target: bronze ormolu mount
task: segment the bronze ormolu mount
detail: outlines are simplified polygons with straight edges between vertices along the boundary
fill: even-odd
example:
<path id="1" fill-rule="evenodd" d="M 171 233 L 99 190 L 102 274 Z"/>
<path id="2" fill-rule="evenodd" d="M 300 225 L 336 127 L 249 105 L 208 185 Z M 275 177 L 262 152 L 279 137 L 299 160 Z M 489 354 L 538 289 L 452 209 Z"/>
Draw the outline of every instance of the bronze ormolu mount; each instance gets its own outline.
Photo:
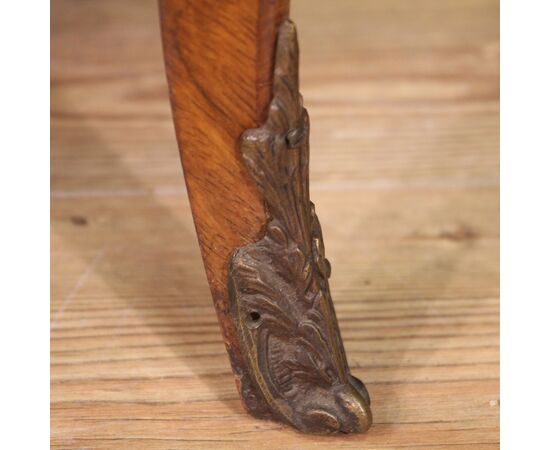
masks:
<path id="1" fill-rule="evenodd" d="M 260 128 L 247 130 L 242 136 L 241 149 L 245 163 L 265 199 L 269 218 L 264 237 L 259 241 L 237 249 L 231 259 L 228 284 L 231 300 L 231 316 L 239 333 L 240 344 L 244 355 L 244 367 L 235 367 L 243 400 L 250 413 L 258 417 L 281 420 L 303 431 L 312 433 L 359 432 L 366 431 L 372 423 L 369 395 L 362 382 L 350 374 L 329 289 L 330 264 L 325 257 L 320 225 L 309 197 L 309 120 L 298 89 L 298 48 L 295 24 L 287 20 L 280 27 L 278 35 L 272 98 L 267 122 Z"/>

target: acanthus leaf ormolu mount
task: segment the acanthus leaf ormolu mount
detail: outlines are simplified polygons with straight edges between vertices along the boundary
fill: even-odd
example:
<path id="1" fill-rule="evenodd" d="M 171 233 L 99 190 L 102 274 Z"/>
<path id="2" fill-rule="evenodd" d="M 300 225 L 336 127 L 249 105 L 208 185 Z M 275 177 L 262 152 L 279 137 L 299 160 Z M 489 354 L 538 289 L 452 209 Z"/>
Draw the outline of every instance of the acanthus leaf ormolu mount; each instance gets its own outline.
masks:
<path id="1" fill-rule="evenodd" d="M 305 432 L 317 433 L 356 432 L 366 431 L 372 423 L 369 395 L 362 382 L 350 374 L 329 289 L 330 264 L 325 257 L 320 225 L 309 197 L 309 120 L 298 89 L 298 48 L 295 24 L 287 20 L 281 24 L 278 34 L 272 98 L 266 123 L 259 128 L 246 130 L 241 139 L 242 158 L 265 199 L 269 219 L 264 237 L 257 242 L 238 248 L 232 256 L 229 272 L 230 314 L 237 330 L 244 359 L 244 367 L 235 367 L 244 404 L 254 416 L 284 421 Z"/>

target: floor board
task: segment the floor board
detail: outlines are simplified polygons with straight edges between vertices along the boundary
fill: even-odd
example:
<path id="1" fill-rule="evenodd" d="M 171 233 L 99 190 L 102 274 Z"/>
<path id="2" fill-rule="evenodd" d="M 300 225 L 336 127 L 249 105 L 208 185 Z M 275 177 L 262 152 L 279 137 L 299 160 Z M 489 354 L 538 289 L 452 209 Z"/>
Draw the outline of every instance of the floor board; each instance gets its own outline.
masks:
<path id="1" fill-rule="evenodd" d="M 333 266 L 331 287 L 351 368 L 368 384 L 376 423 L 367 435 L 330 437 L 304 436 L 282 425 L 250 418 L 241 408 L 215 317 L 186 196 L 170 114 L 161 51 L 157 9 L 154 1 L 52 0 L 52 163 L 51 402 L 52 448 L 211 449 L 314 449 L 400 449 L 405 448 L 482 450 L 499 448 L 499 9 L 497 0 L 339 1 L 292 0 L 292 16 L 298 25 L 301 48 L 301 89 L 311 117 L 311 194 L 323 227 L 327 254 Z"/>

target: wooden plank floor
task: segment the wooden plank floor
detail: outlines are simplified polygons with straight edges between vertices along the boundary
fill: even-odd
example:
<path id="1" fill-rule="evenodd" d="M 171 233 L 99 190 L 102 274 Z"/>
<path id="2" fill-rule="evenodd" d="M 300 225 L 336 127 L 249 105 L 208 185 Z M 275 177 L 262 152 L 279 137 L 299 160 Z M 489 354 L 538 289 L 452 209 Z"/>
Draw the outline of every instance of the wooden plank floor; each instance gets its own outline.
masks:
<path id="1" fill-rule="evenodd" d="M 327 253 L 333 265 L 332 291 L 352 371 L 367 383 L 373 400 L 375 424 L 366 436 L 308 437 L 279 424 L 252 419 L 241 408 L 216 322 L 182 180 L 163 71 L 156 2 L 152 0 L 52 0 L 52 190 L 51 417 L 53 448 L 189 449 L 442 448 L 481 450 L 499 448 L 499 6 L 497 0 L 442 0 L 292 1 L 292 15 L 300 30 L 302 92 L 312 120 L 311 190 L 324 230 Z"/>

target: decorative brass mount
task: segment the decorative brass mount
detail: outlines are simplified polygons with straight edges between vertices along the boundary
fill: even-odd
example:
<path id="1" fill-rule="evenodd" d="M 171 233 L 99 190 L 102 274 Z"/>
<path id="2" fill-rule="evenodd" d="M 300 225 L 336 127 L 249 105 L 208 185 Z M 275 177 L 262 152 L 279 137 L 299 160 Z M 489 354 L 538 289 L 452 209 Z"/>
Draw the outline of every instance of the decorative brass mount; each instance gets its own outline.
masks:
<path id="1" fill-rule="evenodd" d="M 241 347 L 245 356 L 245 366 L 236 368 L 242 397 L 246 407 L 256 417 L 279 419 L 303 431 L 313 433 L 357 432 L 366 431 L 372 423 L 369 395 L 362 382 L 350 374 L 329 289 L 330 264 L 325 257 L 320 225 L 309 197 L 309 120 L 298 89 L 298 47 L 295 24 L 287 20 L 279 27 L 272 96 L 267 122 L 260 128 L 246 130 L 242 137 L 241 148 L 244 161 L 265 199 L 269 218 L 264 237 L 259 241 L 237 249 L 230 260 L 229 289 L 231 297 L 231 316 L 238 330 Z"/>

